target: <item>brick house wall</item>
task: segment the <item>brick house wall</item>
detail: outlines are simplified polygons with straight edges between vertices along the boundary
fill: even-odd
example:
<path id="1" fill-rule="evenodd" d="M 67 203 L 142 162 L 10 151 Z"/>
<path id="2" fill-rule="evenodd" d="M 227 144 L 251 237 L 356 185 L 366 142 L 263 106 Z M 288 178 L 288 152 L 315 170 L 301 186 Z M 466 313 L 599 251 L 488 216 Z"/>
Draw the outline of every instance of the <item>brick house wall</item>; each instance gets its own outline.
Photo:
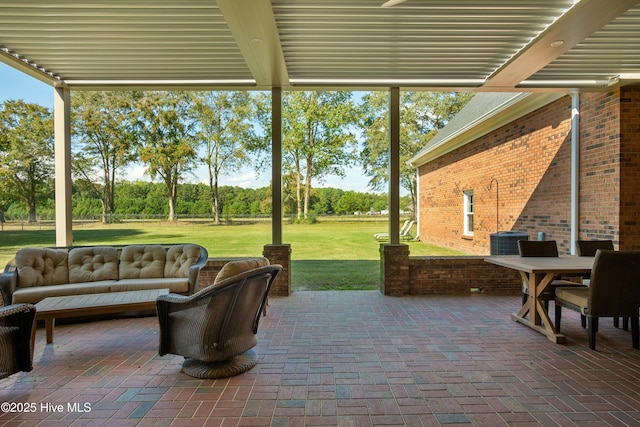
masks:
<path id="1" fill-rule="evenodd" d="M 618 130 L 620 126 L 619 101 L 620 97 L 619 90 L 604 94 L 596 93 L 581 94 L 580 139 L 580 234 L 582 238 L 591 239 L 611 239 L 618 240 L 619 220 L 619 196 L 618 186 L 620 171 L 620 153 L 619 134 Z"/>
<path id="2" fill-rule="evenodd" d="M 620 188 L 619 243 L 620 250 L 640 250 L 640 88 L 625 88 L 620 97 L 620 126 L 619 131 L 621 159 Z"/>
<path id="3" fill-rule="evenodd" d="M 500 231 L 514 230 L 528 234 L 530 239 L 536 239 L 538 232 L 544 232 L 547 240 L 557 240 L 561 254 L 570 252 L 571 212 L 570 190 L 571 182 L 571 96 L 566 96 L 491 132 L 455 150 L 419 167 L 420 238 L 424 241 L 465 251 L 472 254 L 484 255 L 490 253 L 490 234 Z M 580 212 L 579 239 L 612 239 L 620 249 L 640 249 L 639 217 L 640 155 L 640 88 L 620 88 L 607 93 L 580 94 Z M 472 237 L 463 235 L 464 191 L 474 192 L 474 232 Z M 498 181 L 499 204 L 496 210 L 496 185 L 489 188 L 492 177 Z"/>
<path id="4" fill-rule="evenodd" d="M 451 152 L 419 168 L 420 192 L 420 240 L 458 249 L 475 254 L 489 254 L 490 235 L 498 231 L 516 230 L 529 234 L 534 239 L 539 231 L 544 231 L 548 238 L 568 242 L 570 234 L 569 224 L 570 202 L 564 195 L 570 184 L 570 175 L 564 172 L 570 163 L 570 146 L 571 106 L 570 97 L 566 97 L 521 118 Z M 474 233 L 472 238 L 463 235 L 464 191 L 474 191 Z M 493 177 L 498 181 L 498 206 L 496 210 L 496 186 L 494 182 L 489 191 L 490 182 Z"/>

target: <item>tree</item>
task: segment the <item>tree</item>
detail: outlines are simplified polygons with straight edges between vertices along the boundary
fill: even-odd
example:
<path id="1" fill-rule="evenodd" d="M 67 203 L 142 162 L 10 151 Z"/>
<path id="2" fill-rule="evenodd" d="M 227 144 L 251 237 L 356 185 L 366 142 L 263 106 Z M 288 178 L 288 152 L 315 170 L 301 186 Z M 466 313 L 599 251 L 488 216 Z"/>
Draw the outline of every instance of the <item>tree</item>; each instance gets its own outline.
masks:
<path id="1" fill-rule="evenodd" d="M 202 160 L 207 166 L 212 208 L 215 224 L 220 224 L 219 191 L 219 175 L 240 168 L 248 159 L 248 150 L 253 144 L 256 138 L 251 121 L 253 116 L 252 98 L 250 93 L 246 91 L 236 91 L 234 92 L 197 92 L 193 94 L 193 116 L 198 122 L 198 130 L 196 135 L 199 145 L 204 146 L 204 155 Z"/>
<path id="2" fill-rule="evenodd" d="M 473 94 L 465 93 L 415 92 L 405 91 L 401 93 L 400 110 L 400 185 L 410 193 L 414 214 L 417 203 L 417 186 L 415 169 L 408 164 L 409 159 L 413 157 L 471 98 Z M 389 142 L 389 130 L 388 125 L 389 119 L 388 92 L 371 92 L 364 96 L 364 139 L 360 159 L 365 172 L 370 178 L 369 185 L 376 190 L 381 190 L 388 182 Z"/>
<path id="3" fill-rule="evenodd" d="M 49 197 L 51 193 L 54 171 L 54 149 L 53 116 L 48 108 L 35 104 L 27 103 L 22 100 L 8 100 L 3 103 L 0 114 L 0 185 L 5 199 L 9 193 L 23 200 L 27 206 L 29 215 L 29 222 L 36 222 L 36 206 L 38 201 Z"/>
<path id="4" fill-rule="evenodd" d="M 359 110 L 351 98 L 351 92 L 336 91 L 332 92 L 317 91 L 311 92 L 294 91 L 283 93 L 283 167 L 296 178 L 296 197 L 298 205 L 298 219 L 307 217 L 310 207 L 310 199 L 313 180 L 321 181 L 327 175 L 345 176 L 343 167 L 352 163 L 356 140 L 352 127 L 359 122 Z M 304 206 L 302 206 L 302 183 L 304 179 Z"/>
<path id="5" fill-rule="evenodd" d="M 134 149 L 135 133 L 130 119 L 135 105 L 135 101 L 141 93 L 131 92 L 74 92 L 72 100 L 72 113 L 74 128 L 74 140 L 77 144 L 74 154 L 73 170 L 75 174 L 86 182 L 93 193 L 100 197 L 102 208 L 102 222 L 106 224 L 109 214 L 115 213 L 115 183 L 117 173 L 135 159 Z"/>
<path id="6" fill-rule="evenodd" d="M 134 121 L 137 138 L 140 144 L 139 153 L 140 159 L 148 165 L 146 172 L 152 178 L 159 176 L 164 183 L 169 195 L 169 204 L 168 221 L 174 221 L 176 217 L 176 210 L 177 190 L 180 178 L 193 169 L 197 155 L 197 146 L 193 131 L 194 126 L 190 114 L 191 105 L 189 96 L 183 92 L 169 92 L 152 91 L 144 93 L 136 104 L 137 110 L 137 115 Z"/>

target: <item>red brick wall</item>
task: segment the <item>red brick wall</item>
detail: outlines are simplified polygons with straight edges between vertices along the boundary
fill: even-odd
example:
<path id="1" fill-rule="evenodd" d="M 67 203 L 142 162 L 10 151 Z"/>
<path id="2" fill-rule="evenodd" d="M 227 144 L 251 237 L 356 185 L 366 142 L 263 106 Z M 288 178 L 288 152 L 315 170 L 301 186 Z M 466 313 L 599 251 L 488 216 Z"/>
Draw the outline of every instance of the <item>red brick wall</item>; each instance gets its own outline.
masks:
<path id="1" fill-rule="evenodd" d="M 492 176 L 499 180 L 499 229 L 522 231 L 535 240 L 539 231 L 545 232 L 548 240 L 557 240 L 561 254 L 570 251 L 570 127 L 571 99 L 567 96 L 481 138 L 420 168 L 420 236 L 422 240 L 479 254 L 487 254 L 490 249 L 490 234 L 496 231 L 495 183 L 490 192 L 487 187 Z M 580 161 L 579 224 L 578 237 L 582 239 L 612 239 L 618 248 L 624 250 L 640 250 L 640 138 L 640 88 L 619 88 L 608 93 L 580 93 Z M 473 238 L 462 237 L 463 191 L 474 190 L 476 226 Z"/>
<path id="2" fill-rule="evenodd" d="M 640 88 L 622 88 L 620 99 L 620 129 L 619 133 L 621 157 L 620 194 L 619 246 L 621 250 L 640 250 Z"/>
<path id="3" fill-rule="evenodd" d="M 546 232 L 546 238 L 558 240 L 561 252 L 569 249 L 570 229 L 569 217 L 570 209 L 569 187 L 571 106 L 571 99 L 567 96 L 470 143 L 419 168 L 420 180 L 420 236 L 421 240 L 466 251 L 475 254 L 488 254 L 490 250 L 490 235 L 496 232 L 496 184 L 488 189 L 492 177 L 497 179 L 499 191 L 498 226 L 500 231 L 515 230 L 527 233 L 534 240 L 540 231 Z M 474 190 L 475 214 L 474 237 L 463 237 L 463 193 L 467 190 Z"/>
<path id="4" fill-rule="evenodd" d="M 467 257 L 409 257 L 409 295 L 460 294 L 479 293 L 509 295 L 516 295 L 521 293 L 522 285 L 522 279 L 517 271 L 485 262 L 483 257 L 465 256 Z"/>
<path id="5" fill-rule="evenodd" d="M 619 199 L 620 151 L 618 130 L 620 126 L 619 90 L 606 93 L 586 93 L 580 95 L 580 222 L 579 237 L 583 239 L 613 239 L 617 244 L 619 225 Z"/>

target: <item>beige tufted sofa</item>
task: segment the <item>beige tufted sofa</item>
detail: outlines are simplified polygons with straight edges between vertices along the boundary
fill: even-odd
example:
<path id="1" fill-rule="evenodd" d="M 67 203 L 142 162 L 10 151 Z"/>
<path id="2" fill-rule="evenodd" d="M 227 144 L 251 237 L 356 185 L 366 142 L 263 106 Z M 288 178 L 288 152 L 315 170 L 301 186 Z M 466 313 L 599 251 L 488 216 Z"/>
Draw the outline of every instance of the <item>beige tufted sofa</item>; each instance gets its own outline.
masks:
<path id="1" fill-rule="evenodd" d="M 151 245 L 89 246 L 62 248 L 23 248 L 19 250 L 0 276 L 0 291 L 5 305 L 20 303 L 28 303 L 35 304 L 46 297 L 167 288 L 170 292 L 189 295 L 197 291 L 200 271 L 206 264 L 208 257 L 207 249 L 195 244 L 181 244 L 167 245 L 153 244 Z"/>

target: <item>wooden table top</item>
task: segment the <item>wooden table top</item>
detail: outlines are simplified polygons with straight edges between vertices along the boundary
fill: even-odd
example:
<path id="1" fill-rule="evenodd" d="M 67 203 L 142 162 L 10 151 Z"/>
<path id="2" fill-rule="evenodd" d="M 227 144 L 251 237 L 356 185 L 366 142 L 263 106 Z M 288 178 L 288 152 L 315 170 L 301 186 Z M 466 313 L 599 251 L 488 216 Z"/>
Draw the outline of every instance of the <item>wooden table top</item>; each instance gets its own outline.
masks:
<path id="1" fill-rule="evenodd" d="M 517 255 L 513 256 L 492 256 L 484 259 L 486 262 L 529 273 L 541 274 L 542 273 L 569 274 L 583 274 L 590 273 L 594 262 L 594 257 L 580 257 L 576 256 L 554 257 L 523 257 Z"/>
<path id="2" fill-rule="evenodd" d="M 125 306 L 155 302 L 158 296 L 170 293 L 168 289 L 153 289 L 149 290 L 145 290 L 103 293 L 76 295 L 69 296 L 51 297 L 46 298 L 36 304 L 37 313 L 43 314 L 49 312 L 74 310 L 80 309 Z"/>

